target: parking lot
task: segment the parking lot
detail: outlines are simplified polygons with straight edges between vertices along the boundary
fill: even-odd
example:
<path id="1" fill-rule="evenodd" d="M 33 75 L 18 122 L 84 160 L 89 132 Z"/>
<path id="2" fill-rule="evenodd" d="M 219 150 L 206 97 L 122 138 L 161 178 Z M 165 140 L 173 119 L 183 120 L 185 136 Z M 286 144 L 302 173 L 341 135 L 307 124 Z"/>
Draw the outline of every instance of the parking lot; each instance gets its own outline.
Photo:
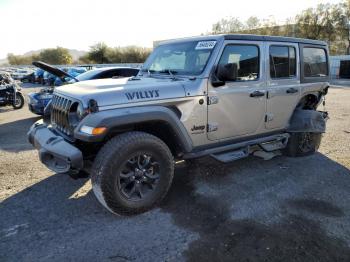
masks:
<path id="1" fill-rule="evenodd" d="M 326 108 L 331 114 L 319 153 L 305 158 L 289 158 L 280 156 L 268 161 L 252 157 L 224 165 L 206 159 L 192 165 L 181 163 L 176 167 L 174 183 L 169 194 L 160 207 L 141 215 L 130 217 L 121 217 L 110 214 L 95 201 L 89 179 L 74 180 L 67 176 L 52 173 L 39 162 L 37 153 L 26 140 L 26 133 L 30 125 L 40 118 L 28 111 L 27 107 L 16 111 L 9 107 L 0 109 L 0 261 L 178 261 L 350 261 L 350 88 L 330 88 Z M 23 91 L 27 93 L 35 89 L 27 83 Z"/>

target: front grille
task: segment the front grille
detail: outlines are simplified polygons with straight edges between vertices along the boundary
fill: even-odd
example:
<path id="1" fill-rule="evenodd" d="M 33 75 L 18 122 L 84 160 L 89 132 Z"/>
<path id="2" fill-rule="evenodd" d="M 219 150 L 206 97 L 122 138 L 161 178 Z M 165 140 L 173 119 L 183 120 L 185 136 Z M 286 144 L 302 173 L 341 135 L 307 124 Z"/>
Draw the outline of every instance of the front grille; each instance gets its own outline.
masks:
<path id="1" fill-rule="evenodd" d="M 69 99 L 56 94 L 54 94 L 51 104 L 51 123 L 54 128 L 64 133 L 69 136 L 73 134 L 73 129 L 74 129 L 69 123 L 69 116 L 70 108 L 73 102 L 73 101 Z"/>

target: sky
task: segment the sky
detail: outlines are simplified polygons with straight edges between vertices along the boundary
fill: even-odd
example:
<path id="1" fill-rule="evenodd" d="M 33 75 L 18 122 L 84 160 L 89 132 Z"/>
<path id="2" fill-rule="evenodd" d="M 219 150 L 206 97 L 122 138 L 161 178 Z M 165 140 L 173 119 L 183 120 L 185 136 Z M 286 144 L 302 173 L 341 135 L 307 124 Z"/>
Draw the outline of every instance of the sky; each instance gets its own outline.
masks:
<path id="1" fill-rule="evenodd" d="M 222 18 L 235 17 L 245 20 L 252 15 L 262 19 L 273 15 L 277 22 L 282 22 L 289 17 L 293 17 L 303 10 L 321 3 L 337 3 L 341 0 L 248 0 L 244 1 L 230 0 L 198 1 L 182 0 L 149 0 L 145 1 L 135 0 L 92 0 L 0 0 L 0 23 L 1 27 L 0 48 L 0 59 L 5 58 L 8 53 L 22 54 L 28 51 L 59 46 L 79 50 L 88 50 L 90 46 L 98 42 L 104 42 L 110 46 L 121 46 L 134 45 L 152 47 L 154 41 L 189 36 L 195 36 L 210 31 L 213 24 Z"/>

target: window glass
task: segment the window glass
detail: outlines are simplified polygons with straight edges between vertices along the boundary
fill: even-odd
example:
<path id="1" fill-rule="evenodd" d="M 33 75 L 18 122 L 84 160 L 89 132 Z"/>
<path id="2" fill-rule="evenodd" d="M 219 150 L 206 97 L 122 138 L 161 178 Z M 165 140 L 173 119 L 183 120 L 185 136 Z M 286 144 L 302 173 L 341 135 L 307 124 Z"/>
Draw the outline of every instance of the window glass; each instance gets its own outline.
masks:
<path id="1" fill-rule="evenodd" d="M 237 73 L 237 81 L 248 81 L 255 80 L 259 78 L 259 50 L 257 46 L 253 45 L 227 45 L 224 50 L 220 60 L 219 64 L 236 63 L 238 72 Z"/>
<path id="2" fill-rule="evenodd" d="M 216 41 L 193 41 L 189 42 L 159 45 L 152 53 L 145 63 L 142 70 L 146 72 L 148 71 L 151 73 L 167 74 L 170 69 L 172 74 L 187 75 L 197 75 L 201 74 L 205 67 L 207 63 L 211 53 L 215 46 Z M 204 46 L 203 44 L 207 44 L 210 43 L 211 45 Z"/>
<path id="3" fill-rule="evenodd" d="M 296 58 L 295 49 L 294 47 L 280 46 L 271 46 L 270 49 L 270 74 L 271 78 L 283 78 L 292 77 L 296 75 Z"/>
<path id="4" fill-rule="evenodd" d="M 303 52 L 304 72 L 304 76 L 307 77 L 318 77 L 327 76 L 328 74 L 328 70 L 326 54 L 325 50 L 320 48 L 312 48 L 306 47 L 308 48 L 303 48 Z"/>
<path id="5" fill-rule="evenodd" d="M 342 60 L 340 61 L 339 78 L 345 78 L 350 79 L 350 60 Z"/>

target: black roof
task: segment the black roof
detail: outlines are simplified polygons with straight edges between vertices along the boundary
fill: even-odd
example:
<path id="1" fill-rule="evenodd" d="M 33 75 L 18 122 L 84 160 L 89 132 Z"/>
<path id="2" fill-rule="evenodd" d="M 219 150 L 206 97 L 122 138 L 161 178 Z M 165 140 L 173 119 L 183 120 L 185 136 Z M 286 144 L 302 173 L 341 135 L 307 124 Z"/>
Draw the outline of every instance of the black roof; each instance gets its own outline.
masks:
<path id="1" fill-rule="evenodd" d="M 301 43 L 305 44 L 320 45 L 325 46 L 328 44 L 327 43 L 323 41 L 307 39 L 299 38 L 288 37 L 274 36 L 257 35 L 243 34 L 226 34 L 228 35 L 223 35 L 225 40 L 240 40 L 261 41 L 267 41 L 282 42 L 286 42 Z"/>

